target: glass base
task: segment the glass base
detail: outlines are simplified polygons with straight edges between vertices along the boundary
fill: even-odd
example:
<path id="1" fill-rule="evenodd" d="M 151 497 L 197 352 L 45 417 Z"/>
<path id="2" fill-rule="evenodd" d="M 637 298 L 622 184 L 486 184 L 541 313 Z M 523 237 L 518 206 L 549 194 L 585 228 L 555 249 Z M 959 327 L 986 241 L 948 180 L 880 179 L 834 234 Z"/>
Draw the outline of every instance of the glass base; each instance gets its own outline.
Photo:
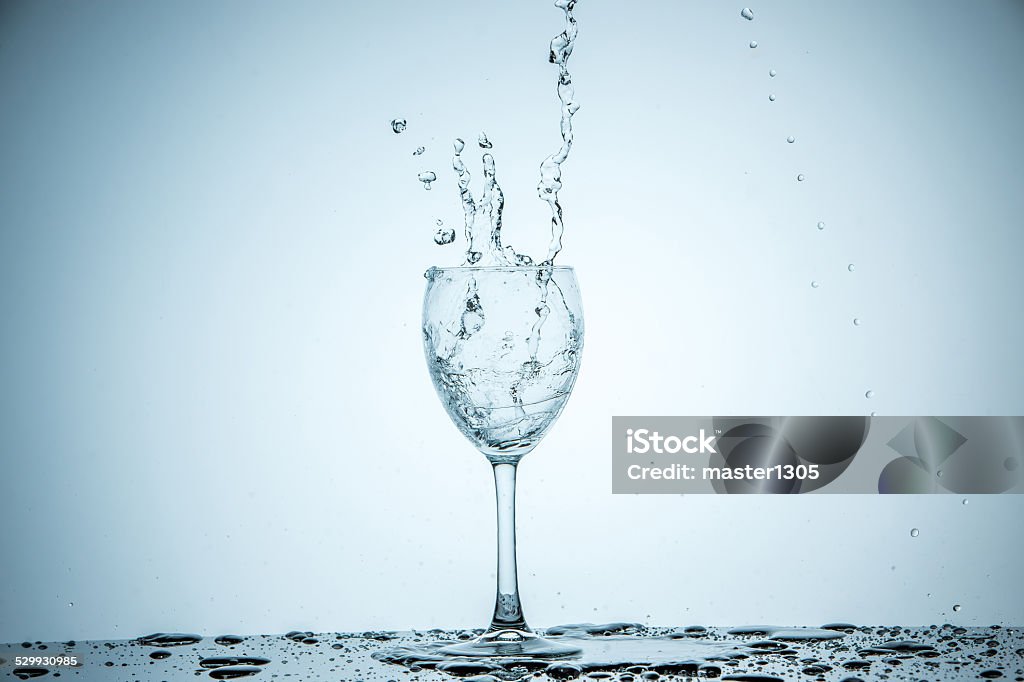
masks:
<path id="1" fill-rule="evenodd" d="M 446 655 L 474 657 L 511 657 L 522 656 L 526 657 L 561 658 L 581 654 L 581 648 L 541 637 L 533 633 L 510 629 L 485 633 L 473 641 L 446 646 L 440 649 L 439 653 Z"/>

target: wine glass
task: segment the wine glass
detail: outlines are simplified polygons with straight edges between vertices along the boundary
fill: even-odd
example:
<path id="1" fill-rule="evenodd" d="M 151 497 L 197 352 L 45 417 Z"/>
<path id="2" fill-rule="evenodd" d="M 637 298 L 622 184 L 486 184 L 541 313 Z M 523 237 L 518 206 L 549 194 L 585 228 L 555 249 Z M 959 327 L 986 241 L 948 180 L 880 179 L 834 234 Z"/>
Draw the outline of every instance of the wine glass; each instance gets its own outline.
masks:
<path id="1" fill-rule="evenodd" d="M 497 596 L 491 624 L 485 633 L 473 641 L 443 647 L 442 653 L 467 656 L 570 656 L 581 649 L 535 635 L 525 621 L 517 584 L 515 532 L 515 475 L 520 458 L 533 450 L 559 415 L 569 396 L 578 372 L 584 332 L 582 308 L 574 270 L 568 266 L 462 267 L 428 270 L 423 309 L 424 353 L 436 391 L 453 422 L 493 465 L 497 504 Z"/>

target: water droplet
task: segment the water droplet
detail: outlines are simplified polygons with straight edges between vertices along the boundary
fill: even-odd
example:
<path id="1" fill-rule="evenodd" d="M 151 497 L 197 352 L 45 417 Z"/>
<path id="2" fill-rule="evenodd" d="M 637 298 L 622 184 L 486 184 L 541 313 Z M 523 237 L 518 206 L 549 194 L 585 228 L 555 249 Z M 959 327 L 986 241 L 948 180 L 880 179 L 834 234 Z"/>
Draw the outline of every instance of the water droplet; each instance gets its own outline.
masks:
<path id="1" fill-rule="evenodd" d="M 757 41 L 752 41 L 749 43 L 749 47 L 752 49 L 759 47 Z"/>
<path id="2" fill-rule="evenodd" d="M 803 174 L 798 174 L 796 180 L 797 178 L 797 181 L 801 182 L 805 180 L 805 175 Z"/>
<path id="3" fill-rule="evenodd" d="M 464 149 L 465 144 L 464 140 L 460 138 L 456 138 L 453 143 L 454 149 L 456 154 L 460 154 Z"/>
<path id="4" fill-rule="evenodd" d="M 769 96 L 769 100 L 773 102 L 776 100 L 776 96 L 774 94 L 770 94 Z"/>
<path id="5" fill-rule="evenodd" d="M 391 121 L 391 126 L 394 133 L 399 134 L 403 132 L 407 128 L 407 123 L 406 119 L 402 118 L 396 118 Z"/>
<path id="6" fill-rule="evenodd" d="M 432 171 L 425 171 L 418 174 L 417 178 L 423 183 L 424 189 L 429 190 L 431 189 L 431 183 L 436 181 L 436 174 Z"/>
<path id="7" fill-rule="evenodd" d="M 753 20 L 754 16 L 752 10 L 749 8 L 743 8 L 741 11 L 741 17 L 749 20 Z"/>
<path id="8" fill-rule="evenodd" d="M 918 537 L 920 533 L 919 529 L 915 528 L 912 528 L 910 532 L 911 537 Z"/>
<path id="9" fill-rule="evenodd" d="M 416 148 L 416 149 L 412 154 L 413 156 L 417 156 L 422 155 L 425 151 L 425 147 L 421 146 L 420 146 Z"/>
<path id="10" fill-rule="evenodd" d="M 1009 471 L 1014 471 L 1018 468 L 1019 464 L 1018 459 L 1011 457 L 1009 457 L 1004 460 L 1004 467 Z"/>
<path id="11" fill-rule="evenodd" d="M 68 607 L 74 607 L 74 602 L 68 602 Z"/>
<path id="12" fill-rule="evenodd" d="M 875 411 L 871 411 L 870 414 L 871 417 L 874 417 L 878 415 L 879 414 Z"/>
<path id="13" fill-rule="evenodd" d="M 818 221 L 817 226 L 818 230 L 824 230 L 826 225 L 824 221 Z M 803 176 L 799 176 L 798 175 L 798 180 L 799 178 Z"/>
<path id="14" fill-rule="evenodd" d="M 869 390 L 865 392 L 865 396 L 868 400 L 874 397 L 874 393 L 873 390 Z"/>
<path id="15" fill-rule="evenodd" d="M 769 76 L 773 78 L 777 75 L 777 71 L 773 69 L 772 68 L 769 72 Z"/>
<path id="16" fill-rule="evenodd" d="M 811 287 L 813 288 L 817 288 L 820 286 L 819 283 L 820 282 L 814 281 L 811 282 Z"/>
<path id="17" fill-rule="evenodd" d="M 451 244 L 455 239 L 455 229 L 448 227 L 440 227 L 436 232 L 434 236 L 434 242 L 439 245 L 444 245 Z"/>
<path id="18" fill-rule="evenodd" d="M 956 612 L 960 612 L 962 608 L 963 607 L 959 604 L 955 604 L 954 606 L 953 604 L 953 611 Z"/>
<path id="19" fill-rule="evenodd" d="M 859 326 L 861 325 L 861 321 L 860 319 L 855 317 L 852 321 L 854 326 Z"/>
<path id="20" fill-rule="evenodd" d="M 855 270 L 855 264 L 851 263 L 849 264 L 848 264 L 847 268 L 849 272 L 854 272 Z"/>
<path id="21" fill-rule="evenodd" d="M 968 505 L 968 500 L 969 499 L 965 498 L 962 500 L 962 504 L 964 505 Z"/>
<path id="22" fill-rule="evenodd" d="M 224 646 L 231 646 L 236 645 L 244 641 L 244 638 L 236 635 L 223 635 L 218 637 L 214 640 L 216 644 Z"/>
<path id="23" fill-rule="evenodd" d="M 479 147 L 486 149 L 490 149 L 494 146 L 489 140 L 485 132 L 481 132 L 478 137 L 478 143 Z"/>
<path id="24" fill-rule="evenodd" d="M 787 138 L 787 142 L 791 144 L 795 142 L 795 137 L 793 136 L 788 136 Z"/>

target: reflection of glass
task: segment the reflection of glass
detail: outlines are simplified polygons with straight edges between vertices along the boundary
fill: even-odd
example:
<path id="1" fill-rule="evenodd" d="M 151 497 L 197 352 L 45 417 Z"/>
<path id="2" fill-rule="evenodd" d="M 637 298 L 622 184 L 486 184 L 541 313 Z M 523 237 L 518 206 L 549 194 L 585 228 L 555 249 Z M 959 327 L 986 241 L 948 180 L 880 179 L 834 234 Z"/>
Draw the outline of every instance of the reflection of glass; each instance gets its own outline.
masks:
<path id="1" fill-rule="evenodd" d="M 493 463 L 498 515 L 497 597 L 491 625 L 483 635 L 474 641 L 447 647 L 441 651 L 458 655 L 492 656 L 497 655 L 563 656 L 578 653 L 579 649 L 539 637 L 530 630 L 523 615 L 517 584 L 515 533 L 515 477 L 518 461 L 535 447 L 563 409 L 576 379 L 583 342 L 583 315 L 574 271 L 568 267 L 531 266 L 527 267 L 464 267 L 429 270 L 423 308 L 424 349 L 433 384 L 455 426 Z"/>

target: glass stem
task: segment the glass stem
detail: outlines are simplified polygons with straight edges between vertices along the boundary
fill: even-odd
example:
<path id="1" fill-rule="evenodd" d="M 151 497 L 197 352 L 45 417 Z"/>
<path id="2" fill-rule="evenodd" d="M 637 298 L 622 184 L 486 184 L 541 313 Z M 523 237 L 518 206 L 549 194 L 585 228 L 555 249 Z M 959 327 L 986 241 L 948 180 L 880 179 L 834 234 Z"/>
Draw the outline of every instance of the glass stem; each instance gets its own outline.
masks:
<path id="1" fill-rule="evenodd" d="M 494 614 L 488 632 L 512 629 L 525 632 L 530 632 L 523 615 L 519 594 L 517 576 L 515 522 L 515 488 L 516 464 L 493 463 L 497 505 L 497 590 Z"/>

